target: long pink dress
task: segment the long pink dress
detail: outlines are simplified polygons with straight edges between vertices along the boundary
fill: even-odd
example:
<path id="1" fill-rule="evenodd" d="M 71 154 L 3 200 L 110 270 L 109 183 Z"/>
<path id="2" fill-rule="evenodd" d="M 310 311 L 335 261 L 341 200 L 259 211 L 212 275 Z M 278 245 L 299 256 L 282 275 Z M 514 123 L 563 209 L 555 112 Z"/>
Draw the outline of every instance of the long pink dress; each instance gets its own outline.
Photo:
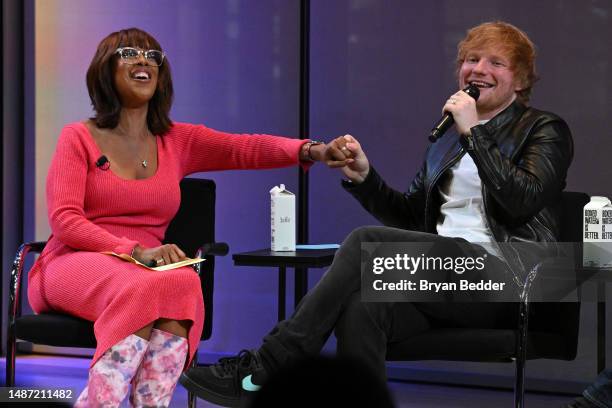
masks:
<path id="1" fill-rule="evenodd" d="M 158 170 L 148 179 L 126 180 L 114 174 L 111 167 L 105 171 L 94 164 L 102 154 L 84 123 L 72 123 L 62 129 L 47 178 L 47 198 L 49 219 L 52 233 L 44 250 L 29 273 L 28 299 L 35 312 L 57 311 L 93 321 L 97 345 L 92 364 L 114 344 L 159 318 L 192 321 L 189 333 L 189 362 L 194 357 L 203 328 L 204 308 L 199 278 L 192 268 L 186 267 L 164 272 L 153 272 L 99 252 L 108 251 L 129 254 L 137 243 L 148 248 L 159 246 L 169 224 L 180 204 L 180 179 L 194 172 L 231 169 L 274 168 L 298 164 L 299 150 L 304 140 L 283 138 L 266 135 L 238 135 L 223 133 L 198 125 L 175 123 L 167 134 L 156 137 L 158 153 Z"/>

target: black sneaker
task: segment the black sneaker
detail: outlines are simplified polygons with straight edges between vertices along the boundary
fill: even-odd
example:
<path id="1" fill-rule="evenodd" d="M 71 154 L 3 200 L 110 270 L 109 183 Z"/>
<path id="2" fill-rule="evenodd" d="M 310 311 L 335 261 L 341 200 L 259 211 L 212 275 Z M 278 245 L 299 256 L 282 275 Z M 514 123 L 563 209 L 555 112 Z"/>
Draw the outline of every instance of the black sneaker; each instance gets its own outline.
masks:
<path id="1" fill-rule="evenodd" d="M 179 380 L 180 384 L 200 398 L 215 404 L 228 407 L 238 407 L 260 389 L 267 378 L 267 374 L 261 363 L 261 358 L 256 350 L 243 350 L 235 357 L 221 358 L 217 364 L 206 367 L 193 367 L 182 374 Z"/>

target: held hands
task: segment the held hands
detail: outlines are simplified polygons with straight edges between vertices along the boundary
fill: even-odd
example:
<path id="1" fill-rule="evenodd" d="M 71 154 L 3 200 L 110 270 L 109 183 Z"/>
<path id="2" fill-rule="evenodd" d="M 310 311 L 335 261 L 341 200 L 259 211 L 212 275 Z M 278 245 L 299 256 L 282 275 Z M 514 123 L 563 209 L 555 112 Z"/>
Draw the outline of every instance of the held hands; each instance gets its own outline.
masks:
<path id="1" fill-rule="evenodd" d="M 361 183 L 367 175 L 370 167 L 369 162 L 358 141 L 352 135 L 347 135 L 339 137 L 326 144 L 314 145 L 310 147 L 310 158 L 315 161 L 324 162 L 329 168 L 340 168 L 346 177 L 354 183 Z"/>
<path id="2" fill-rule="evenodd" d="M 178 262 L 187 258 L 185 254 L 176 244 L 166 244 L 161 246 L 153 248 L 145 248 L 138 245 L 133 249 L 132 256 L 133 258 L 146 265 L 154 267 Z"/>
<path id="3" fill-rule="evenodd" d="M 458 133 L 462 135 L 467 135 L 470 133 L 470 129 L 478 124 L 478 115 L 476 107 L 476 100 L 463 91 L 461 90 L 451 96 L 446 102 L 443 108 L 443 113 L 447 112 L 452 114 Z"/>
<path id="4" fill-rule="evenodd" d="M 327 144 L 322 144 L 312 145 L 309 150 L 311 159 L 320 162 L 324 162 L 329 168 L 337 168 L 345 166 L 353 161 L 352 155 L 350 153 L 346 148 L 342 150 L 344 144 L 340 145 L 335 142 L 335 140 Z"/>
<path id="5" fill-rule="evenodd" d="M 369 172 L 370 167 L 368 159 L 359 142 L 352 136 L 348 134 L 337 138 L 328 144 L 342 153 L 347 159 L 345 165 L 341 167 L 341 170 L 345 176 L 354 183 L 358 184 L 364 181 Z"/>

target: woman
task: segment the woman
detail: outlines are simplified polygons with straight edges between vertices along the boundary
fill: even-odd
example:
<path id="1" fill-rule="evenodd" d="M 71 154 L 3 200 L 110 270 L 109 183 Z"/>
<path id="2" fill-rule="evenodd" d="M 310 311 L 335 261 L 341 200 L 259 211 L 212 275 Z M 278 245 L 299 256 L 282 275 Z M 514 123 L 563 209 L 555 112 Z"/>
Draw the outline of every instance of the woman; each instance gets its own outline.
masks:
<path id="1" fill-rule="evenodd" d="M 166 228 L 179 207 L 180 199 L 179 181 L 187 174 L 209 170 L 273 168 L 324 160 L 332 167 L 346 164 L 344 151 L 316 142 L 263 135 L 251 136 L 226 134 L 198 125 L 171 122 L 169 115 L 173 93 L 169 64 L 158 42 L 146 32 L 133 28 L 112 33 L 100 43 L 87 73 L 87 84 L 95 115 L 89 120 L 68 125 L 62 130 L 47 178 L 47 200 L 52 235 L 29 275 L 28 297 L 35 312 L 60 311 L 94 322 L 97 347 L 90 369 L 87 386 L 78 398 L 76 406 L 118 406 L 127 394 L 128 384 L 132 382 L 131 403 L 135 406 L 168 406 L 180 372 L 194 356 L 202 332 L 204 311 L 199 278 L 189 266 L 156 273 L 100 252 L 127 254 L 145 264 L 163 265 L 185 259 L 185 254 L 174 244 L 161 245 Z"/>

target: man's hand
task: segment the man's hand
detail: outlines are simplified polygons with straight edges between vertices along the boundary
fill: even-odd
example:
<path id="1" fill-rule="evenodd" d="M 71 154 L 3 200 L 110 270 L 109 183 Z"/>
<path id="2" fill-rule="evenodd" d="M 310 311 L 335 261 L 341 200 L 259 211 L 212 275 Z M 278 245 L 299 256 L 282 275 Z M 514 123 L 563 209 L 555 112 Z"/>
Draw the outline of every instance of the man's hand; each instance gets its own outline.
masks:
<path id="1" fill-rule="evenodd" d="M 446 102 L 443 108 L 443 113 L 451 113 L 454 119 L 457 130 L 460 135 L 467 135 L 470 133 L 470 129 L 478 124 L 478 115 L 476 107 L 476 100 L 463 91 L 461 90 L 451 96 Z"/>
<path id="2" fill-rule="evenodd" d="M 339 137 L 333 140 L 329 145 L 333 145 L 338 150 L 347 158 L 346 165 L 342 166 L 341 170 L 346 177 L 354 183 L 358 184 L 364 181 L 370 169 L 369 162 L 365 153 L 362 149 L 360 143 L 352 136 L 347 134 L 347 135 Z"/>
<path id="3" fill-rule="evenodd" d="M 187 258 L 185 254 L 176 244 L 166 244 L 161 246 L 153 248 L 144 248 L 139 245 L 135 247 L 131 257 L 146 265 L 154 267 L 178 262 Z"/>

